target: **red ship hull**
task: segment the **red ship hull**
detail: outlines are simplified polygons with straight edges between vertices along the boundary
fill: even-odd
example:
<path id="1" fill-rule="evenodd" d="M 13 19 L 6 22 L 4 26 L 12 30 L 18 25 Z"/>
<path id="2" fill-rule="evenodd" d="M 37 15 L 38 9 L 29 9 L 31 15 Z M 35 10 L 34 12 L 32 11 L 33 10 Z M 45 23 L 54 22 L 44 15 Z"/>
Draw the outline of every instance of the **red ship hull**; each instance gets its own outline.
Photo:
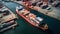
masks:
<path id="1" fill-rule="evenodd" d="M 33 22 L 30 21 L 29 18 L 25 17 L 24 15 L 19 13 L 19 11 L 16 11 L 16 13 L 24 19 L 29 23 L 35 27 L 37 27 L 44 31 L 47 29 L 45 28 L 44 28 L 37 26 L 37 24 Z"/>

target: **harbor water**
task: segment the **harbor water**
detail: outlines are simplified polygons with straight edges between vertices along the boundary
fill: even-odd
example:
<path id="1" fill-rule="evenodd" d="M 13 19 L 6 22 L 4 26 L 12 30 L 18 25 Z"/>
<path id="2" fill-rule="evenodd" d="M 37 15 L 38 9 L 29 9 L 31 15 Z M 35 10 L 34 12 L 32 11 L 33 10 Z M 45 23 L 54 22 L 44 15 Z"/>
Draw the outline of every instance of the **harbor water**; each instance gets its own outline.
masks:
<path id="1" fill-rule="evenodd" d="M 32 12 L 33 13 L 44 19 L 43 23 L 44 22 L 47 23 L 49 27 L 49 30 L 45 31 L 40 30 L 40 29 L 35 27 L 28 23 L 28 22 L 18 15 L 17 14 L 18 17 L 18 21 L 17 19 L 18 25 L 15 29 L 11 29 L 6 31 L 0 34 L 60 34 L 60 21 L 58 20 L 45 15 L 34 10 L 31 10 Z M 16 14 L 16 6 L 20 5 L 19 4 L 12 2 L 4 2 L 4 6 L 5 4 L 10 10 Z"/>

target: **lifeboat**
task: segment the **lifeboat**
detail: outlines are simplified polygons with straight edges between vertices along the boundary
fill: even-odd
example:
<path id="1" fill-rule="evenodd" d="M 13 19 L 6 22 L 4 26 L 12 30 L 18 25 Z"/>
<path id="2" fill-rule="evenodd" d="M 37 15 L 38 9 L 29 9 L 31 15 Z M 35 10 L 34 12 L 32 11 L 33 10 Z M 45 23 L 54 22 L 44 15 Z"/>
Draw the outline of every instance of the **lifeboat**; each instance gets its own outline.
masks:
<path id="1" fill-rule="evenodd" d="M 25 9 L 21 6 L 17 6 L 16 9 L 16 13 L 24 19 L 29 23 L 34 26 L 39 28 L 44 31 L 48 29 L 48 25 L 47 24 L 42 22 L 43 20 L 44 19 L 40 17 L 36 17 L 38 16 L 32 13 L 30 13 L 32 12 Z"/>

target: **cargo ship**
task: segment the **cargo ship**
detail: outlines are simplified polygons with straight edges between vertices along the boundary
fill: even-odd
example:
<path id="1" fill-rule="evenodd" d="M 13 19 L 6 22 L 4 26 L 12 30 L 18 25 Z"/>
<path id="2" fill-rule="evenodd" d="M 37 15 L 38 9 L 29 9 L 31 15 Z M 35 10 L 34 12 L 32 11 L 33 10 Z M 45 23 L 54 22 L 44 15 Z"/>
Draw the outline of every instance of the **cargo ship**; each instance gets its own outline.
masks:
<path id="1" fill-rule="evenodd" d="M 10 10 L 4 5 L 3 4 L 0 0 L 0 32 L 2 32 L 11 28 L 17 26 L 17 22 L 14 21 L 17 19 L 17 16 Z"/>
<path id="2" fill-rule="evenodd" d="M 16 7 L 16 13 L 24 19 L 29 23 L 34 26 L 39 28 L 44 31 L 48 29 L 48 25 L 47 24 L 42 22 L 43 20 L 44 19 L 40 17 L 36 17 L 38 16 L 32 13 L 30 12 L 32 11 L 29 11 L 21 6 L 20 5 Z"/>

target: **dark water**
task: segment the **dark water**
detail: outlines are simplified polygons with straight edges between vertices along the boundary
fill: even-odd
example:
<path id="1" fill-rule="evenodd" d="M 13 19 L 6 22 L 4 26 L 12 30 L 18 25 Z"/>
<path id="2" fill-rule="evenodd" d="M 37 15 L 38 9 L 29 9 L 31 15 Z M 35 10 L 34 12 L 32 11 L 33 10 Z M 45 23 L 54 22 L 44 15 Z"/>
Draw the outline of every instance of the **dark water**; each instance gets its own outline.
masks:
<path id="1" fill-rule="evenodd" d="M 45 31 L 43 31 L 38 28 L 34 27 L 27 22 L 22 18 L 19 16 L 18 15 L 19 19 L 17 21 L 19 25 L 19 26 L 16 27 L 15 30 L 12 29 L 2 33 L 3 34 L 60 34 L 60 21 L 53 18 L 47 16 L 38 12 L 35 12 L 34 10 L 30 10 L 33 11 L 31 12 L 43 18 L 45 20 L 43 22 L 47 23 L 49 27 L 49 30 Z M 15 9 L 18 4 L 19 6 L 19 4 L 12 2 L 5 2 L 4 4 L 12 11 L 16 14 L 16 13 Z"/>

